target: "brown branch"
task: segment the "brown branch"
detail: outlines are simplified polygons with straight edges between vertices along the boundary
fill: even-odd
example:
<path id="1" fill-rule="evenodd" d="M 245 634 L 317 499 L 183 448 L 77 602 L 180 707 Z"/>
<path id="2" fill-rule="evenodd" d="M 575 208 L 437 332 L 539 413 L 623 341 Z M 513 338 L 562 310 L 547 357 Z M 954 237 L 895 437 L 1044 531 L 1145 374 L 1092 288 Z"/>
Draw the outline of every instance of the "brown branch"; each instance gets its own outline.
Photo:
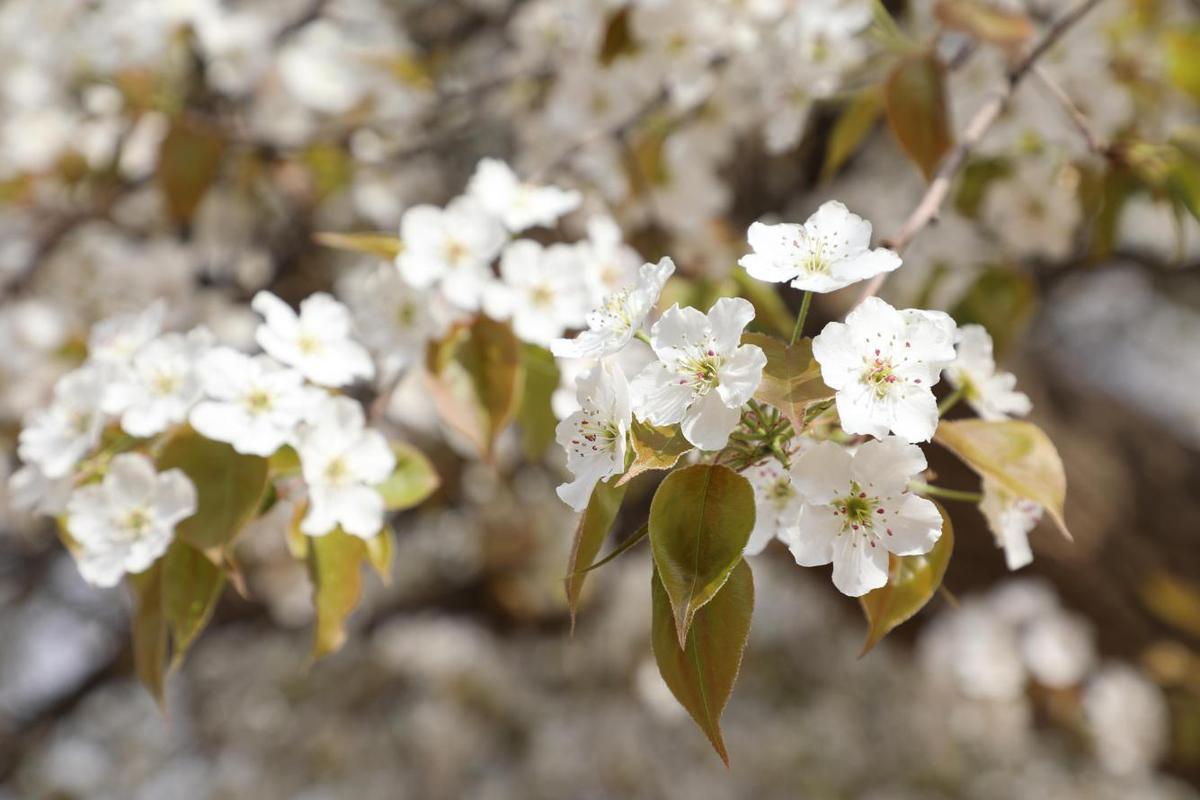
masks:
<path id="1" fill-rule="evenodd" d="M 1055 98 L 1066 112 L 1092 152 L 1104 156 L 1109 154 L 1110 146 L 1095 132 L 1086 116 L 1066 92 L 1041 65 L 1034 67 L 1034 73 L 1041 83 Z"/>
<path id="2" fill-rule="evenodd" d="M 1016 88 L 1046 52 L 1055 45 L 1069 29 L 1103 0 L 1083 0 L 1055 22 L 1026 56 L 1011 69 L 1004 85 L 975 114 L 966 125 L 956 145 L 941 163 L 924 195 L 895 235 L 884 241 L 886 245 L 897 252 L 903 251 L 922 230 L 935 220 L 950 190 L 953 181 L 969 156 L 1005 108 Z M 870 280 L 859 297 L 859 302 L 877 294 L 887 276 L 885 272 Z"/>

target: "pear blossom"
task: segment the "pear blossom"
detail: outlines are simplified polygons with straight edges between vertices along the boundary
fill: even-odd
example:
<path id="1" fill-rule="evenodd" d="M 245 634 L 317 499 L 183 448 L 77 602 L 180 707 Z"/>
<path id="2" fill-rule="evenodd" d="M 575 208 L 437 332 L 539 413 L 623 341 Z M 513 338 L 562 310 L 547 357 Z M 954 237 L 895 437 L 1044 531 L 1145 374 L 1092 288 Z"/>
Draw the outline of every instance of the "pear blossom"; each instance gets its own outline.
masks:
<path id="1" fill-rule="evenodd" d="M 964 399 L 984 420 L 1003 420 L 1015 416 L 1025 416 L 1031 409 L 1031 403 L 1027 395 L 1015 389 L 1016 377 L 1010 373 L 996 371 L 992 340 L 986 329 L 979 325 L 972 324 L 961 326 L 956 358 L 945 370 L 946 377 L 954 388 L 962 390 Z"/>
<path id="2" fill-rule="evenodd" d="M 801 496 L 792 484 L 791 474 L 775 458 L 768 458 L 741 471 L 742 475 L 749 481 L 754 491 L 756 511 L 754 527 L 744 551 L 745 555 L 758 555 L 775 538 L 785 539 L 795 535 L 793 530 L 799 515 L 802 502 Z"/>
<path id="3" fill-rule="evenodd" d="M 632 381 L 631 390 L 635 410 L 639 418 L 657 425 L 679 424 L 686 439 L 701 450 L 718 450 L 724 447 L 740 419 L 740 409 L 751 397 L 760 384 L 767 356 L 755 345 L 739 345 L 743 329 L 754 317 L 754 307 L 743 298 L 721 298 L 712 307 L 707 315 L 693 308 L 674 305 L 654 324 L 650 332 L 651 345 L 659 360 L 646 368 Z"/>
<path id="4" fill-rule="evenodd" d="M 1015 571 L 1033 562 L 1033 554 L 1029 542 L 1029 534 L 1043 516 L 1043 507 L 1034 501 L 1013 496 L 993 481 L 985 479 L 983 483 L 983 497 L 979 507 L 996 539 L 997 546 L 1003 549 L 1008 569 Z"/>
<path id="5" fill-rule="evenodd" d="M 104 364 L 124 364 L 161 332 L 166 309 L 166 303 L 159 299 L 140 312 L 119 315 L 101 321 L 93 327 L 88 340 L 88 355 L 90 360 Z"/>
<path id="6" fill-rule="evenodd" d="M 56 516 L 65 511 L 68 499 L 74 487 L 74 476 L 69 474 L 53 479 L 46 476 L 39 467 L 33 464 L 25 464 L 11 474 L 8 481 L 8 489 L 13 508 L 20 510 L 50 516 Z"/>
<path id="7" fill-rule="evenodd" d="M 557 495 L 577 512 L 586 508 L 593 489 L 599 481 L 624 471 L 627 446 L 627 435 L 632 419 L 629 385 L 622 369 L 614 361 L 604 361 L 577 379 L 577 395 L 580 408 L 557 425 L 556 440 L 567 452 L 567 466 L 575 478 L 557 488 Z"/>
<path id="8" fill-rule="evenodd" d="M 615 362 L 626 376 L 639 374 L 648 365 L 658 360 L 649 344 L 638 339 L 632 339 L 627 346 L 615 354 L 602 359 L 582 358 L 559 358 L 555 360 L 559 370 L 560 382 L 551 397 L 551 407 L 556 419 L 563 420 L 580 408 L 576 391 L 576 382 L 579 377 L 593 368 L 602 360 Z"/>
<path id="9" fill-rule="evenodd" d="M 87 365 L 63 376 L 54 387 L 53 400 L 47 409 L 31 412 L 19 434 L 18 454 L 24 463 L 36 465 L 46 478 L 55 479 L 67 476 L 75 465 L 97 444 L 106 419 L 100 404 L 106 383 L 101 366 Z"/>
<path id="10" fill-rule="evenodd" d="M 833 562 L 833 584 L 846 595 L 860 596 L 887 583 L 889 553 L 905 556 L 929 553 L 942 534 L 942 517 L 933 502 L 908 492 L 907 483 L 926 468 L 926 459 L 919 448 L 895 436 L 864 443 L 853 452 L 831 441 L 822 441 L 797 459 L 791 470 L 792 484 L 801 497 L 802 505 L 797 523 L 786 532 L 786 540 L 798 565 L 817 566 Z"/>
<path id="11" fill-rule="evenodd" d="M 256 340 L 266 353 L 284 364 L 295 367 L 309 380 L 321 386 L 339 387 L 374 377 L 374 366 L 366 349 L 351 338 L 352 319 L 346 307 L 327 293 L 317 292 L 301 302 L 299 315 L 278 297 L 270 292 L 259 291 L 250 304 L 265 320 L 257 329 Z"/>
<path id="12" fill-rule="evenodd" d="M 375 536 L 382 528 L 385 509 L 383 498 L 375 487 L 387 480 L 395 466 L 395 456 L 381 432 L 366 428 L 363 410 L 359 404 L 347 397 L 330 397 L 314 412 L 311 424 L 301 430 L 297 446 L 303 474 L 309 493 L 309 509 L 300 526 L 302 532 L 311 536 L 325 535 L 339 526 L 346 532 L 365 539 Z"/>
<path id="13" fill-rule="evenodd" d="M 151 341 L 139 350 L 128 364 L 116 368 L 104 391 L 102 406 L 107 413 L 119 416 L 122 429 L 136 437 L 153 436 L 184 420 L 193 405 L 201 398 L 202 390 L 196 368 L 197 360 L 210 345 L 213 337 L 206 329 L 198 328 L 189 334 L 169 333 Z"/>
<path id="14" fill-rule="evenodd" d="M 664 257 L 656 264 L 645 263 L 639 270 L 634 284 L 606 296 L 601 306 L 586 315 L 588 328 L 573 339 L 560 339 L 551 343 L 551 350 L 557 356 L 567 358 L 599 358 L 616 353 L 624 349 L 639 331 L 656 304 L 667 279 L 674 273 L 675 265 L 669 257 Z"/>
<path id="15" fill-rule="evenodd" d="M 813 355 L 820 365 L 823 381 L 836 392 L 836 404 L 843 429 L 851 434 L 868 434 L 880 439 L 890 431 L 911 442 L 927 441 L 932 438 L 938 419 L 937 404 L 932 391 L 942 371 L 954 358 L 955 322 L 943 312 L 910 309 L 898 310 L 878 298 L 870 297 L 848 314 L 844 323 L 830 322 L 813 341 Z"/>
<path id="16" fill-rule="evenodd" d="M 478 163 L 467 187 L 467 194 L 476 200 L 483 209 L 502 222 L 509 231 L 517 233 L 536 226 L 552 226 L 562 216 L 574 210 L 581 204 L 581 195 L 576 191 L 522 182 L 505 162 L 492 158 L 485 158 Z"/>
<path id="17" fill-rule="evenodd" d="M 490 316 L 500 319 L 512 319 L 514 333 L 524 341 L 547 346 L 567 329 L 581 325 L 587 313 L 589 298 L 577 261 L 575 248 L 564 244 L 557 244 L 546 247 L 532 240 L 522 239 L 510 243 L 503 252 L 500 264 L 500 275 L 502 282 L 494 284 L 485 291 L 484 308 Z"/>
<path id="18" fill-rule="evenodd" d="M 636 280 L 642 260 L 637 251 L 623 241 L 621 229 L 611 217 L 602 215 L 590 218 L 587 224 L 587 239 L 578 244 L 586 282 L 591 292 L 594 304 L 599 305 L 608 296 Z"/>
<path id="19" fill-rule="evenodd" d="M 297 427 L 311 412 L 323 396 L 321 392 L 306 385 L 302 374 L 297 370 L 283 367 L 268 356 L 247 356 L 230 348 L 218 348 L 205 355 L 197 367 L 205 395 L 211 399 L 200 402 L 191 410 L 189 420 L 193 428 L 210 439 L 229 443 L 240 453 L 268 457 L 285 444 L 294 444 Z"/>
<path id="20" fill-rule="evenodd" d="M 1135 668 L 1126 664 L 1110 663 L 1104 665 L 1087 683 L 1082 696 L 1082 708 L 1088 732 L 1098 763 L 1108 773 L 1119 776 L 1130 776 L 1149 772 L 1170 751 L 1171 717 L 1170 707 L 1161 688 Z"/>
<path id="21" fill-rule="evenodd" d="M 894 252 L 885 248 L 869 249 L 872 225 L 836 201 L 827 201 L 803 225 L 784 223 L 771 225 L 755 222 L 748 229 L 748 240 L 753 252 L 742 257 L 738 262 L 752 277 L 769 282 L 790 282 L 793 287 L 803 290 L 824 293 L 894 270 L 901 265 L 901 258 Z"/>
<path id="22" fill-rule="evenodd" d="M 180 469 L 173 469 L 158 473 L 149 458 L 139 454 L 127 453 L 113 457 L 102 482 L 79 487 L 71 496 L 67 508 L 67 528 L 78 547 L 75 555 L 81 575 L 90 583 L 103 587 L 114 586 L 125 573 L 141 573 L 167 550 L 173 539 L 176 525 L 196 512 L 197 496 L 194 485 Z"/>
<path id="23" fill-rule="evenodd" d="M 490 265 L 508 239 L 504 227 L 473 198 L 461 197 L 450 202 L 444 209 L 429 205 L 418 205 L 407 210 L 402 217 L 400 231 L 403 248 L 395 260 L 401 274 L 412 286 L 423 289 L 436 285 L 453 305 L 468 311 L 478 310 L 485 288 L 492 280 Z"/>
<path id="24" fill-rule="evenodd" d="M 1096 662 L 1095 632 L 1086 618 L 1059 608 L 1035 617 L 1028 621 L 1022 629 L 1020 643 L 1022 656 L 1031 675 L 1040 685 L 1063 690 L 1081 684 Z"/>

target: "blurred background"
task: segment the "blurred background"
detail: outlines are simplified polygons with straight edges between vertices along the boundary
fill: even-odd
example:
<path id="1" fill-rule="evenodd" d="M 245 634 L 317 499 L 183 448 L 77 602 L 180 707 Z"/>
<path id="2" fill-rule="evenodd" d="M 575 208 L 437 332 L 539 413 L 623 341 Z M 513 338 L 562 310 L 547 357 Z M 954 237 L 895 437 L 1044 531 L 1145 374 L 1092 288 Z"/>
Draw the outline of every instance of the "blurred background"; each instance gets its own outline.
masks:
<path id="1" fill-rule="evenodd" d="M 0 470 L 11 471 L 20 419 L 45 403 L 55 379 L 76 364 L 94 322 L 165 298 L 172 328 L 206 324 L 226 344 L 250 345 L 256 321 L 247 300 L 264 287 L 292 301 L 331 288 L 353 309 L 362 337 L 399 382 L 382 424 L 431 453 L 445 484 L 430 503 L 399 518 L 391 584 L 371 578 L 344 650 L 311 664 L 310 584 L 280 535 L 292 509 L 284 502 L 240 538 L 247 596 L 227 590 L 213 624 L 169 683 L 165 714 L 132 677 L 126 592 L 87 588 L 48 522 L 30 515 L 19 494 L 0 489 L 0 798 L 858 798 L 862 800 L 1200 797 L 1200 148 L 1200 8 L 1194 0 L 1101 0 L 1043 58 L 962 170 L 943 213 L 910 247 L 882 294 L 896 305 L 935 307 L 986 325 L 1066 463 L 1071 544 L 1043 525 L 1032 534 L 1036 562 L 1013 576 L 975 506 L 955 503 L 956 549 L 940 598 L 860 660 L 865 625 L 855 602 L 835 592 L 824 569 L 800 570 L 781 546 L 755 563 L 758 601 L 740 682 L 723 719 L 733 765 L 727 772 L 658 677 L 649 646 L 649 562 L 642 546 L 593 575 L 572 636 L 561 581 L 576 517 L 553 494 L 562 474 L 557 454 L 531 460 L 512 432 L 493 466 L 474 460 L 439 427 L 410 354 L 425 345 L 397 325 L 388 262 L 320 247 L 318 231 L 396 231 L 402 211 L 417 202 L 443 203 L 461 191 L 479 157 L 505 157 L 522 176 L 580 189 L 586 200 L 553 237 L 577 241 L 609 216 L 641 258 L 675 257 L 677 297 L 754 292 L 733 269 L 753 219 L 801 221 L 826 199 L 839 199 L 892 236 L 925 191 L 925 179 L 900 146 L 882 88 L 904 40 L 937 52 L 948 131 L 956 132 L 1006 79 L 1007 58 L 1034 42 L 1068 4 L 1043 0 L 984 3 L 1021 34 L 996 35 L 961 22 L 980 2 L 887 2 L 896 30 L 870 1 L 815 0 L 4 0 L 0 15 Z M 976 480 L 941 449 L 926 448 L 940 484 L 973 490 Z M 642 523 L 654 483 L 636 483 L 616 528 L 618 540 Z M 817 298 L 813 321 L 838 319 L 858 297 L 855 289 Z M 786 298 L 753 298 L 763 314 L 789 315 Z"/>

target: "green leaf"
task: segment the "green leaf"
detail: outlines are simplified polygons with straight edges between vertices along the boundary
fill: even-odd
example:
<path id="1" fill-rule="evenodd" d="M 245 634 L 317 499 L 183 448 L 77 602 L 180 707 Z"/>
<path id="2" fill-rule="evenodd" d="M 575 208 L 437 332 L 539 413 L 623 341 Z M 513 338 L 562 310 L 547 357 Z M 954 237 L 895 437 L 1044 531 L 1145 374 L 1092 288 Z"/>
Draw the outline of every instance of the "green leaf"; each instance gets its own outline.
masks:
<path id="1" fill-rule="evenodd" d="M 951 520 L 943 507 L 935 502 L 943 521 L 941 536 L 928 554 L 902 557 L 890 555 L 888 584 L 865 595 L 859 599 L 869 626 L 860 657 L 870 651 L 886 634 L 911 618 L 927 604 L 941 585 L 953 551 L 954 535 Z"/>
<path id="2" fill-rule="evenodd" d="M 355 233 L 317 232 L 313 237 L 316 242 L 326 247 L 341 250 L 377 256 L 387 260 L 393 260 L 402 251 L 402 243 L 400 239 L 389 235 L 373 233 Z"/>
<path id="3" fill-rule="evenodd" d="M 392 567 L 394 559 L 394 533 L 389 526 L 385 526 L 377 535 L 365 541 L 367 559 L 376 573 L 385 584 L 390 584 L 392 575 Z"/>
<path id="4" fill-rule="evenodd" d="M 162 562 L 163 610 L 173 643 L 172 668 L 177 668 L 191 645 L 208 623 L 216 607 L 225 584 L 225 577 L 222 571 L 201 552 L 181 539 L 176 539 L 168 550 Z"/>
<path id="5" fill-rule="evenodd" d="M 163 608 L 162 573 L 162 562 L 158 561 L 145 572 L 128 577 L 134 596 L 134 607 L 131 628 L 134 666 L 138 678 L 159 705 L 163 708 L 168 644 L 168 627 Z"/>
<path id="6" fill-rule="evenodd" d="M 1188 26 L 1167 31 L 1162 35 L 1162 46 L 1166 57 L 1168 78 L 1175 86 L 1196 101 L 1200 103 L 1200 60 L 1197 56 L 1200 51 L 1200 24 L 1193 24 Z"/>
<path id="7" fill-rule="evenodd" d="M 944 83 L 946 69 L 933 51 L 902 58 L 888 78 L 884 86 L 887 115 L 890 127 L 903 150 L 920 169 L 927 180 L 931 178 L 941 160 L 951 147 L 953 139 L 949 126 Z"/>
<path id="8" fill-rule="evenodd" d="M 201 200 L 218 175 L 225 151 L 225 142 L 218 131 L 205 123 L 186 117 L 178 117 L 172 120 L 170 127 L 160 146 L 156 177 L 170 216 L 176 223 L 186 223 L 191 220 Z"/>
<path id="9" fill-rule="evenodd" d="M 660 673 L 671 692 L 697 723 L 727 767 L 729 759 L 720 728 L 720 718 L 736 682 L 749 632 L 754 602 L 754 588 L 751 570 L 745 560 L 739 559 L 721 590 L 696 614 L 686 638 L 686 644 L 681 648 L 669 597 L 656 569 L 652 576 L 652 647 Z"/>
<path id="10" fill-rule="evenodd" d="M 935 18 L 947 28 L 968 34 L 978 39 L 1012 50 L 1020 48 L 1035 32 L 1035 26 L 1028 16 L 1020 11 L 1000 8 L 990 3 L 979 0 L 937 0 L 934 11 Z"/>
<path id="11" fill-rule="evenodd" d="M 1066 483 L 1063 465 L 1055 447 L 1047 435 L 1034 424 L 1024 421 L 991 421 L 968 419 L 942 422 L 935 433 L 935 440 L 955 454 L 983 478 L 993 481 L 1014 496 L 1027 499 L 1042 505 L 1066 538 L 1071 538 L 1063 517 Z"/>
<path id="12" fill-rule="evenodd" d="M 579 598 L 586 578 L 586 572 L 595 559 L 608 535 L 623 500 L 626 488 L 609 481 L 600 481 L 594 488 L 587 507 L 584 511 L 576 531 L 567 567 L 567 573 L 564 583 L 573 631 Z"/>
<path id="13" fill-rule="evenodd" d="M 313 655 L 318 658 L 338 650 L 346 640 L 345 620 L 360 601 L 362 590 L 361 566 L 368 553 L 364 541 L 337 528 L 326 535 L 310 538 L 309 555 L 309 567 L 313 588 L 316 622 Z"/>
<path id="14" fill-rule="evenodd" d="M 655 470 L 670 469 L 676 464 L 681 456 L 693 449 L 693 445 L 684 437 L 678 425 L 667 427 L 658 427 L 635 419 L 631 425 L 630 432 L 634 457 L 626 471 L 617 482 L 617 486 L 623 486 L 642 473 Z"/>
<path id="15" fill-rule="evenodd" d="M 804 429 L 807 409 L 814 404 L 833 397 L 834 393 L 822 380 L 819 366 L 812 354 L 812 340 L 804 337 L 791 346 L 782 340 L 762 334 L 752 333 L 743 336 L 743 343 L 756 345 L 762 349 L 767 358 L 762 381 L 754 397 L 776 408 L 790 420 L 795 431 L 800 434 Z"/>
<path id="16" fill-rule="evenodd" d="M 855 94 L 843 108 L 829 135 L 821 173 L 821 181 L 826 181 L 833 177 L 865 141 L 884 111 L 884 98 L 879 86 L 873 85 Z M 789 334 L 789 330 L 785 329 L 782 333 Z"/>
<path id="17" fill-rule="evenodd" d="M 429 459 L 417 448 L 409 444 L 397 442 L 391 445 L 396 461 L 396 465 L 392 473 L 385 482 L 376 487 L 384 499 L 385 507 L 388 511 L 398 511 L 410 509 L 418 505 L 430 496 L 441 484 L 440 478 Z"/>
<path id="18" fill-rule="evenodd" d="M 524 387 L 517 418 L 521 428 L 523 450 L 527 457 L 534 460 L 541 459 L 550 444 L 555 440 L 556 422 L 550 401 L 560 382 L 560 373 L 554 357 L 547 349 L 526 343 L 522 349 L 524 370 Z"/>
<path id="19" fill-rule="evenodd" d="M 197 491 L 197 513 L 183 521 L 177 528 L 179 536 L 202 551 L 230 543 L 258 510 L 267 487 L 268 459 L 238 453 L 228 444 L 211 440 L 187 430 L 166 441 L 158 460 L 159 470 L 179 468 L 190 478 Z"/>
<path id="20" fill-rule="evenodd" d="M 649 535 L 655 564 L 673 608 L 680 649 L 684 647 L 687 634 L 697 612 L 716 595 L 741 557 L 755 522 L 754 491 L 746 479 L 724 466 L 698 464 L 672 472 L 659 486 L 652 501 L 649 519 Z"/>
<path id="21" fill-rule="evenodd" d="M 270 478 L 289 477 L 301 474 L 302 469 L 299 455 L 295 449 L 288 445 L 284 445 L 268 458 L 268 470 Z"/>
<path id="22" fill-rule="evenodd" d="M 433 401 L 444 421 L 470 439 L 486 458 L 490 458 L 495 439 L 512 419 L 519 405 L 523 379 L 521 345 L 508 325 L 479 316 L 471 326 L 455 328 L 442 342 L 433 343 L 427 351 L 426 365 L 431 381 Z"/>

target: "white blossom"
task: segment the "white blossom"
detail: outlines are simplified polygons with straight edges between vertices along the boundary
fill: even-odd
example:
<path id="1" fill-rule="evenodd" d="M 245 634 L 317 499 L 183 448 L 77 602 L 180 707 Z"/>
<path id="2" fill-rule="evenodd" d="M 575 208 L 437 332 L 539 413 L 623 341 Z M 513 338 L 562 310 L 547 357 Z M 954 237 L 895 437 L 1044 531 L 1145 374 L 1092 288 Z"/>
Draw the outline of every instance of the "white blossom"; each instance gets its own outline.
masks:
<path id="1" fill-rule="evenodd" d="M 603 361 L 577 380 L 578 410 L 559 423 L 556 429 L 556 440 L 567 452 L 567 465 L 574 477 L 572 481 L 559 485 L 557 495 L 577 512 L 585 509 L 595 485 L 602 479 L 624 472 L 627 446 L 627 434 L 632 420 L 629 385 L 619 365 L 611 361 Z"/>
<path id="2" fill-rule="evenodd" d="M 649 314 L 657 303 L 663 287 L 675 268 L 672 259 L 665 257 L 656 264 L 645 263 L 639 270 L 635 284 L 605 296 L 601 306 L 587 314 L 588 329 L 578 334 L 575 338 L 558 340 L 551 344 L 551 350 L 556 356 L 568 358 L 599 358 L 620 352 L 642 328 Z"/>
<path id="3" fill-rule="evenodd" d="M 606 297 L 636 280 L 642 260 L 638 252 L 623 241 L 621 229 L 610 216 L 597 216 L 590 219 L 587 224 L 588 239 L 577 244 L 584 270 L 585 280 L 591 292 L 594 306 L 603 303 Z"/>
<path id="4" fill-rule="evenodd" d="M 266 320 L 257 329 L 256 340 L 266 353 L 284 364 L 295 367 L 309 380 L 316 384 L 331 387 L 347 386 L 361 379 L 371 379 L 374 374 L 374 366 L 366 349 L 351 338 L 352 321 L 347 308 L 325 292 L 317 292 L 301 302 L 299 315 L 278 297 L 270 292 L 261 291 L 253 297 L 252 306 Z"/>
<path id="5" fill-rule="evenodd" d="M 838 201 L 827 201 L 803 225 L 783 223 L 770 226 L 755 221 L 749 228 L 748 240 L 753 252 L 742 257 L 739 262 L 753 278 L 770 282 L 791 282 L 792 286 L 805 291 L 829 292 L 898 268 L 902 259 L 894 252 L 885 248 L 869 249 L 872 227 L 869 222 L 854 214 Z"/>
<path id="6" fill-rule="evenodd" d="M 1082 698 L 1083 713 L 1098 761 L 1105 771 L 1117 775 L 1128 775 L 1148 772 L 1163 756 L 1169 747 L 1170 717 L 1168 705 L 1161 689 L 1132 667 L 1122 664 L 1111 664 L 1104 667 L 1087 683 Z"/>
<path id="7" fill-rule="evenodd" d="M 105 364 L 125 364 L 143 347 L 161 333 L 166 304 L 159 299 L 140 312 L 124 314 L 103 320 L 93 327 L 88 340 L 88 355 L 90 360 Z"/>
<path id="8" fill-rule="evenodd" d="M 202 327 L 188 334 L 168 333 L 149 342 L 136 353 L 128 364 L 116 367 L 104 391 L 102 406 L 107 413 L 119 416 L 122 429 L 135 437 L 149 437 L 162 432 L 172 425 L 183 421 L 192 407 L 201 397 L 200 379 L 196 372 L 196 362 L 211 344 L 212 336 Z"/>
<path id="9" fill-rule="evenodd" d="M 101 406 L 105 383 L 101 367 L 87 365 L 63 376 L 55 386 L 53 399 L 48 408 L 32 412 L 27 418 L 19 435 L 18 454 L 25 463 L 36 465 L 47 478 L 55 479 L 67 476 L 75 465 L 98 443 L 105 421 Z"/>
<path id="10" fill-rule="evenodd" d="M 1030 673 L 1039 684 L 1056 689 L 1064 689 L 1080 685 L 1093 666 L 1096 658 L 1093 631 L 1088 622 L 1080 616 L 1060 609 L 1056 609 L 1028 620 L 1021 633 L 1021 653 Z"/>
<path id="11" fill-rule="evenodd" d="M 484 308 L 490 316 L 499 319 L 511 319 L 514 333 L 522 340 L 547 347 L 567 329 L 581 325 L 586 315 L 589 302 L 588 293 L 581 274 L 575 248 L 564 244 L 556 244 L 545 247 L 527 238 L 511 242 L 503 251 L 500 263 L 501 282 L 489 286 L 484 295 Z"/>
<path id="12" fill-rule="evenodd" d="M 891 431 L 911 442 L 927 441 L 932 438 L 938 419 L 937 404 L 932 391 L 942 371 L 954 358 L 955 323 L 943 312 L 908 309 L 898 310 L 878 298 L 872 297 L 865 300 L 847 316 L 844 323 L 830 322 L 813 341 L 813 355 L 820 365 L 824 382 L 836 392 L 836 404 L 843 429 L 851 434 L 868 434 L 879 438 Z"/>
<path id="13" fill-rule="evenodd" d="M 941 536 L 942 518 L 933 502 L 908 492 L 907 483 L 926 468 L 926 459 L 919 448 L 894 436 L 862 444 L 854 453 L 831 441 L 820 442 L 797 459 L 792 469 L 792 484 L 803 500 L 797 525 L 787 532 L 788 545 L 800 566 L 816 566 L 833 563 L 833 584 L 846 595 L 859 596 L 887 584 L 889 553 L 906 556 L 928 553 Z"/>
<path id="14" fill-rule="evenodd" d="M 67 513 L 67 528 L 78 547 L 75 556 L 81 573 L 88 582 L 98 586 L 114 586 L 125 573 L 141 573 L 166 551 L 174 537 L 175 526 L 196 512 L 197 504 L 196 489 L 186 475 L 178 468 L 158 473 L 149 459 L 139 454 L 127 453 L 113 457 L 103 481 L 78 488 L 70 497 Z"/>
<path id="15" fill-rule="evenodd" d="M 303 375 L 297 370 L 283 367 L 267 356 L 250 357 L 229 348 L 218 348 L 205 355 L 197 367 L 207 400 L 199 402 L 191 411 L 189 421 L 198 432 L 211 439 L 229 443 L 240 453 L 268 457 L 285 444 L 294 445 L 297 427 L 311 412 L 323 396 L 321 392 L 306 385 Z"/>
<path id="16" fill-rule="evenodd" d="M 634 409 L 639 418 L 657 425 L 681 424 L 682 432 L 689 442 L 703 450 L 720 450 L 740 420 L 740 409 L 752 396 L 760 384 L 767 356 L 755 345 L 739 345 L 743 329 L 754 317 L 753 305 L 741 298 L 720 298 L 706 315 L 695 308 L 671 306 L 654 325 L 650 332 L 651 345 L 659 360 L 643 370 L 630 385 Z"/>
<path id="17" fill-rule="evenodd" d="M 363 410 L 357 402 L 345 397 L 331 397 L 314 413 L 312 423 L 300 432 L 297 449 L 309 495 L 309 509 L 301 524 L 301 531 L 310 536 L 325 535 L 339 526 L 348 533 L 370 539 L 382 529 L 385 509 L 383 498 L 375 487 L 387 480 L 395 466 L 395 456 L 381 432 L 366 428 Z"/>
<path id="18" fill-rule="evenodd" d="M 483 293 L 492 280 L 490 265 L 505 243 L 507 236 L 501 224 L 471 197 L 459 197 L 442 209 L 431 205 L 418 205 L 407 210 L 402 217 L 400 231 L 403 248 L 395 260 L 403 278 L 418 289 L 437 286 L 452 304 L 467 311 L 477 310 Z"/>
<path id="19" fill-rule="evenodd" d="M 795 535 L 793 530 L 798 520 L 802 503 L 801 496 L 792 484 L 791 473 L 772 457 L 744 469 L 740 472 L 750 483 L 754 491 L 756 511 L 754 527 L 744 551 L 745 555 L 756 555 L 762 552 L 772 539 L 779 538 L 785 540 Z"/>
<path id="20" fill-rule="evenodd" d="M 582 198 L 578 192 L 551 186 L 543 186 L 522 182 L 506 163 L 498 159 L 486 158 L 479 162 L 467 188 L 468 195 L 476 200 L 485 211 L 501 221 L 508 230 L 515 233 L 537 226 L 553 226 L 559 218 L 577 208 Z"/>
<path id="21" fill-rule="evenodd" d="M 1044 507 L 1033 501 L 1013 496 L 993 481 L 984 479 L 983 484 L 983 497 L 979 507 L 996 539 L 997 545 L 1004 550 L 1008 570 L 1018 570 L 1032 562 L 1033 554 L 1029 542 L 1029 534 L 1038 523 L 1043 515 Z"/>
<path id="22" fill-rule="evenodd" d="M 1016 377 L 1010 373 L 996 371 L 992 340 L 986 329 L 979 325 L 972 324 L 961 326 L 956 358 L 945 370 L 947 378 L 951 385 L 963 391 L 963 397 L 984 420 L 1003 420 L 1015 416 L 1025 416 L 1031 409 L 1030 399 L 1023 393 L 1015 389 Z"/>

